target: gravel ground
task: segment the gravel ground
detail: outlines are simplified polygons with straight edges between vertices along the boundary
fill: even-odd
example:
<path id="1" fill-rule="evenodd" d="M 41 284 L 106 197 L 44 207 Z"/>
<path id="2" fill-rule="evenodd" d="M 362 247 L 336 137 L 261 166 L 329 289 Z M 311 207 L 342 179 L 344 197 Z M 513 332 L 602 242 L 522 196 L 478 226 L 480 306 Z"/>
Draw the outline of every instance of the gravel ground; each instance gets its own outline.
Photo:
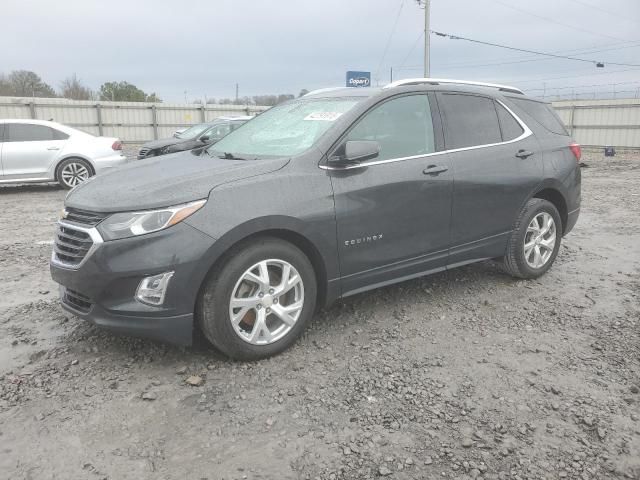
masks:
<path id="1" fill-rule="evenodd" d="M 361 479 L 374 478 L 413 479 L 640 478 L 640 155 L 586 155 L 583 173 L 583 211 L 575 231 L 565 238 L 556 263 L 548 274 L 536 281 L 517 281 L 501 273 L 493 263 L 483 263 L 355 296 L 317 314 L 306 334 L 292 349 L 273 359 L 246 364 L 227 361 L 205 345 L 185 349 L 109 334 L 63 312 L 57 302 L 57 289 L 47 273 L 52 230 L 66 192 L 51 186 L 7 187 L 0 189 L 1 220 L 0 248 L 0 479 Z"/>

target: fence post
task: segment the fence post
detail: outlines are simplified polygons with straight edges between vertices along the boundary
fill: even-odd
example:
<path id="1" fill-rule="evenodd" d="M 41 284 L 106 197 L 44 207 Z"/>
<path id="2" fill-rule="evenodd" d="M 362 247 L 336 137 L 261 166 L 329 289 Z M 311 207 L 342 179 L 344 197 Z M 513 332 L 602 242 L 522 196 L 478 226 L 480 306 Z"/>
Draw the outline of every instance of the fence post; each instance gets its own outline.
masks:
<path id="1" fill-rule="evenodd" d="M 29 103 L 31 119 L 36 119 L 36 110 L 34 101 Z"/>
<path id="2" fill-rule="evenodd" d="M 206 123 L 206 108 L 204 104 L 200 106 L 201 119 L 201 123 Z"/>
<path id="3" fill-rule="evenodd" d="M 571 136 L 573 136 L 574 128 L 574 116 L 576 107 L 575 104 L 573 104 L 570 111 L 569 128 L 570 131 L 569 132 Z"/>
<path id="4" fill-rule="evenodd" d="M 103 136 L 104 134 L 103 130 L 102 115 L 101 108 L 101 104 L 98 103 L 95 105 L 96 109 L 98 125 L 99 136 Z"/>
<path id="5" fill-rule="evenodd" d="M 152 111 L 152 118 L 154 134 L 154 140 L 158 140 L 158 128 L 157 117 L 156 106 L 154 103 L 151 107 Z"/>

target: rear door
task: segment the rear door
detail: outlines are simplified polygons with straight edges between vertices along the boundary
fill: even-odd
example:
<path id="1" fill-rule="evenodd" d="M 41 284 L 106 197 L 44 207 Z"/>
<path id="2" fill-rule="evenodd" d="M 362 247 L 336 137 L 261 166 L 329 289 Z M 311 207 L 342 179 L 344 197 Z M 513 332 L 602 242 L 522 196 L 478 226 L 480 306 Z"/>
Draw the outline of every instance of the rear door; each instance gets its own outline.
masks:
<path id="1" fill-rule="evenodd" d="M 499 101 L 481 95 L 441 92 L 437 97 L 445 132 L 445 145 L 454 168 L 454 179 L 450 257 L 449 263 L 454 265 L 484 258 L 503 256 L 507 239 L 517 215 L 526 200 L 542 179 L 542 161 L 538 142 L 527 126 Z"/>
<path id="2" fill-rule="evenodd" d="M 24 123 L 6 123 L 5 128 L 4 139 L 2 151 L 2 158 L 3 172 L 5 179 L 44 179 L 48 177 L 50 168 L 58 157 L 68 138 L 66 134 L 49 126 Z"/>
<path id="3" fill-rule="evenodd" d="M 346 141 L 373 140 L 379 142 L 381 149 L 378 157 L 347 170 L 329 169 L 334 195 L 343 295 L 443 268 L 446 264 L 448 249 L 451 206 L 452 178 L 446 155 L 436 154 L 439 123 L 434 127 L 431 96 L 424 94 L 411 94 L 386 100 L 371 109 L 356 123 L 339 143 L 338 152 Z"/>

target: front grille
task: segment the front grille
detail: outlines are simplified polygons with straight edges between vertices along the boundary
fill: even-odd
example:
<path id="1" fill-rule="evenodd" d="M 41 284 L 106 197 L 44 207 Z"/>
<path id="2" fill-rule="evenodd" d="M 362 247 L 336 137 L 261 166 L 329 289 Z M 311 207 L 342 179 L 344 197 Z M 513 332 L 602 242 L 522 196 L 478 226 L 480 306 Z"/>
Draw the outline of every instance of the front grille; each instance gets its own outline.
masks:
<path id="1" fill-rule="evenodd" d="M 78 266 L 85 257 L 93 245 L 93 241 L 91 237 L 87 232 L 73 228 L 65 224 L 58 223 L 53 249 L 55 258 L 61 263 L 68 266 Z"/>
<path id="2" fill-rule="evenodd" d="M 62 299 L 63 303 L 80 312 L 84 313 L 88 313 L 92 307 L 92 303 L 89 297 L 86 296 L 77 291 L 65 288 L 63 292 Z"/>
<path id="3" fill-rule="evenodd" d="M 141 148 L 138 153 L 138 158 L 147 156 L 151 149 L 149 148 Z"/>
<path id="4" fill-rule="evenodd" d="M 89 226 L 95 226 L 99 223 L 105 218 L 106 218 L 107 214 L 91 212 L 70 208 L 65 208 L 66 213 L 65 220 L 74 223 Z"/>

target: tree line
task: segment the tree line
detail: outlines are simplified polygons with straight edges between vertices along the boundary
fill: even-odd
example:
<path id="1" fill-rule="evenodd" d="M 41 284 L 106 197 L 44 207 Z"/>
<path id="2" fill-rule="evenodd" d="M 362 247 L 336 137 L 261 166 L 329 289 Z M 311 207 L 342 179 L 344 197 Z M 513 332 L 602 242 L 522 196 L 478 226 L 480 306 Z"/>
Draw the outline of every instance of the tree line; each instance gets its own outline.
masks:
<path id="1" fill-rule="evenodd" d="M 161 98 L 155 93 L 148 93 L 126 81 L 104 82 L 96 92 L 85 84 L 74 74 L 60 82 L 59 87 L 55 89 L 34 72 L 26 70 L 15 70 L 6 75 L 0 73 L 0 96 L 63 98 L 75 100 L 93 100 L 139 102 L 162 102 Z M 216 98 L 197 99 L 192 102 L 196 104 L 247 105 L 257 105 L 272 106 L 294 98 L 293 94 L 280 94 L 278 95 L 267 95 L 245 96 L 234 99 L 228 98 L 214 99 Z M 306 94 L 308 90 L 304 89 L 300 91 L 299 96 Z"/>

